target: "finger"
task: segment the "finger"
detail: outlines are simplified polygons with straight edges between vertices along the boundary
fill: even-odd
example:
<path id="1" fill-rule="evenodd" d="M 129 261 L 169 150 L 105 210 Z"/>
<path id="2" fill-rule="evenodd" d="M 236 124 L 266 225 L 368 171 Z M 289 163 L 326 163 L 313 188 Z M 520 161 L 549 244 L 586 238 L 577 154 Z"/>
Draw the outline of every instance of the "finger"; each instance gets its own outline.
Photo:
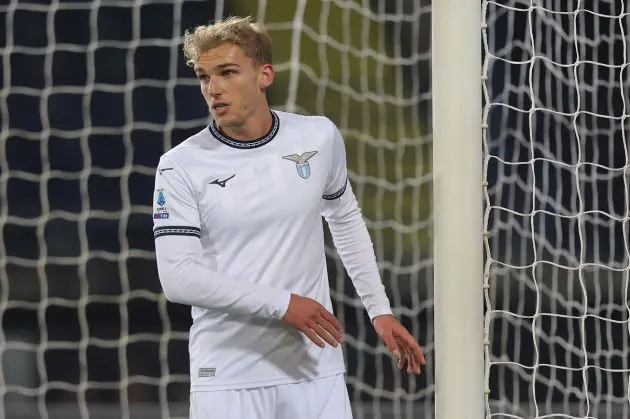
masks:
<path id="1" fill-rule="evenodd" d="M 322 348 L 324 348 L 325 344 L 310 327 L 307 326 L 300 330 L 313 342 L 313 343 Z"/>
<path id="2" fill-rule="evenodd" d="M 423 364 L 424 365 L 425 364 L 424 360 L 424 356 L 421 351 L 420 354 L 421 358 L 417 358 L 416 354 L 412 352 L 412 356 L 414 361 L 414 370 L 416 374 L 421 374 Z"/>
<path id="3" fill-rule="evenodd" d="M 338 343 L 336 339 L 320 324 L 318 323 L 313 323 L 311 327 L 315 332 L 320 337 L 329 344 L 334 347 L 336 347 Z"/>
<path id="4" fill-rule="evenodd" d="M 414 373 L 418 374 L 420 373 L 420 369 L 418 363 L 417 363 L 413 354 L 410 350 L 406 350 L 405 352 L 407 360 L 407 373 L 409 374 Z"/>
<path id="5" fill-rule="evenodd" d="M 419 363 L 421 366 L 426 365 L 426 359 L 424 353 L 422 352 L 422 348 L 419 348 L 420 352 L 419 357 L 417 358 Z"/>
<path id="6" fill-rule="evenodd" d="M 326 332 L 332 336 L 337 342 L 341 343 L 343 338 L 342 332 L 340 331 L 332 324 L 326 319 L 322 317 L 316 322 L 322 327 L 322 328 L 326 330 Z"/>
<path id="7" fill-rule="evenodd" d="M 404 362 L 398 343 L 397 343 L 395 338 L 390 334 L 388 335 L 383 336 L 383 340 L 385 341 L 386 346 L 388 349 L 392 354 L 394 358 L 398 360 L 398 367 L 401 368 L 402 362 Z"/>
<path id="8" fill-rule="evenodd" d="M 405 347 L 409 348 L 419 365 L 425 365 L 426 361 L 419 344 L 415 340 L 405 329 L 402 330 L 405 332 L 398 333 L 398 337 L 405 345 Z"/>
<path id="9" fill-rule="evenodd" d="M 403 327 L 402 330 L 395 330 L 396 339 L 400 348 L 405 352 L 407 360 L 407 373 L 415 372 L 417 374 L 421 374 L 421 365 L 425 364 L 424 356 L 420 347 L 410 334 Z"/>
<path id="10" fill-rule="evenodd" d="M 399 338 L 397 338 L 398 345 L 404 355 L 404 359 L 407 363 L 406 370 L 408 374 L 413 372 L 418 373 L 420 372 L 419 368 L 419 364 L 415 357 L 412 349 L 408 346 L 407 342 Z"/>
<path id="11" fill-rule="evenodd" d="M 341 333 L 343 333 L 343 328 L 342 326 L 334 315 L 325 309 L 322 309 L 321 314 L 320 312 L 321 316 L 322 317 L 328 321 L 331 325 Z"/>
<path id="12" fill-rule="evenodd" d="M 405 370 L 405 364 L 408 363 L 408 355 L 404 345 L 397 341 L 398 347 L 399 353 L 400 351 L 400 356 L 398 364 L 398 368 L 401 370 Z"/>
<path id="13" fill-rule="evenodd" d="M 420 368 L 420 367 L 426 364 L 426 361 L 424 355 L 420 346 L 415 342 L 413 342 L 413 344 L 410 348 L 410 352 L 411 352 L 418 367 L 418 372 Z"/>
<path id="14" fill-rule="evenodd" d="M 408 373 L 411 364 L 413 362 L 409 352 L 403 342 L 402 345 L 399 341 L 399 346 L 401 353 L 401 359 L 402 361 L 400 367 L 401 370 L 406 370 Z"/>
<path id="15" fill-rule="evenodd" d="M 413 348 L 406 347 L 406 353 L 408 357 L 408 373 L 414 372 L 417 374 L 421 374 L 421 365 L 424 365 L 422 361 L 422 354 L 420 351 L 420 358 Z"/>

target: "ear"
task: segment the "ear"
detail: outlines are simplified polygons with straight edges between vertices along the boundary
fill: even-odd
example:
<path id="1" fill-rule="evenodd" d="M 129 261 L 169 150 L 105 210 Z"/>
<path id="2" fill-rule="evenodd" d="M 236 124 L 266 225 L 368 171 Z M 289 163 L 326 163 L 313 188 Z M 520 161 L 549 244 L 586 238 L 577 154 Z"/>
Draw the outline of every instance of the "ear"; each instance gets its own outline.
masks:
<path id="1" fill-rule="evenodd" d="M 263 64 L 259 66 L 258 76 L 258 80 L 257 80 L 259 88 L 265 89 L 271 85 L 275 77 L 275 70 L 271 64 Z"/>

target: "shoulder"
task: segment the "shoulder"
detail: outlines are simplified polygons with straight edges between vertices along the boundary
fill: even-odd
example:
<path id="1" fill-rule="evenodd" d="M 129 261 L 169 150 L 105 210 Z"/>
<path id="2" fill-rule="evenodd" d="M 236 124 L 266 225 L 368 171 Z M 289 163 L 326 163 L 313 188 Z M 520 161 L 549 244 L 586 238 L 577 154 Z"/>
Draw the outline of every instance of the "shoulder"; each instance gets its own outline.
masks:
<path id="1" fill-rule="evenodd" d="M 158 168 L 159 168 L 163 165 L 174 165 L 183 168 L 188 167 L 199 153 L 209 142 L 208 140 L 210 136 L 207 128 L 205 128 L 192 135 L 179 144 L 162 154 L 159 161 Z"/>
<path id="2" fill-rule="evenodd" d="M 335 135 L 337 127 L 333 121 L 327 117 L 322 115 L 304 115 L 281 111 L 274 111 L 279 116 L 280 124 L 287 128 L 293 128 L 301 130 L 308 130 L 307 132 L 323 133 L 331 135 Z"/>

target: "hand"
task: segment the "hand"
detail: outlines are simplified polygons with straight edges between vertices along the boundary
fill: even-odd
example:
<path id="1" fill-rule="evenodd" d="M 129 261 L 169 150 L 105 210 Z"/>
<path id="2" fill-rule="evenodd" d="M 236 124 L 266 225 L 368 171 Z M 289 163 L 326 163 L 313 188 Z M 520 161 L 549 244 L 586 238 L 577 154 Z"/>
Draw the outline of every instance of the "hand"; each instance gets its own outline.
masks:
<path id="1" fill-rule="evenodd" d="M 315 300 L 294 294 L 292 293 L 287 311 L 283 317 L 282 320 L 305 334 L 313 343 L 323 348 L 325 345 L 324 341 L 335 348 L 342 340 L 342 327 L 334 315 L 327 311 L 325 307 Z"/>
<path id="2" fill-rule="evenodd" d="M 413 373 L 420 374 L 421 370 L 421 366 L 427 364 L 420 346 L 404 327 L 391 315 L 382 315 L 374 318 L 373 323 L 376 332 L 384 341 L 387 347 L 392 354 L 398 361 L 398 368 L 402 370 L 406 359 L 407 363 L 407 373 Z"/>

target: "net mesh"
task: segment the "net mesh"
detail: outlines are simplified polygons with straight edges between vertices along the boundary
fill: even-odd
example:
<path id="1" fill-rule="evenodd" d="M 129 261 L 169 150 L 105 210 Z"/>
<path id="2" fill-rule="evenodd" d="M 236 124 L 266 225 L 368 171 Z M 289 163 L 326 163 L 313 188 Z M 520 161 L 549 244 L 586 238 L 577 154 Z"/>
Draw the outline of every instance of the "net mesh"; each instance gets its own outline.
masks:
<path id="1" fill-rule="evenodd" d="M 628 210 L 628 99 L 630 91 L 628 60 L 629 11 L 627 2 L 598 0 L 520 1 L 483 1 L 482 30 L 485 52 L 483 72 L 486 203 L 486 365 L 488 393 L 488 418 L 616 418 L 629 417 L 630 336 Z"/>
<path id="2" fill-rule="evenodd" d="M 273 38 L 277 78 L 268 96 L 274 108 L 309 114 L 325 114 L 338 124 L 347 140 L 349 173 L 374 241 L 383 277 L 397 313 L 430 354 L 431 347 L 430 157 L 428 128 L 430 7 L 423 1 L 382 2 L 337 0 L 284 2 L 281 8 L 273 1 L 146 0 L 64 1 L 14 0 L 0 4 L 2 69 L 0 96 L 0 317 L 0 416 L 9 418 L 180 417 L 187 416 L 188 384 L 187 333 L 190 321 L 188 308 L 167 303 L 161 294 L 154 259 L 150 217 L 154 170 L 160 155 L 210 122 L 196 82 L 181 53 L 183 30 L 229 14 L 251 14 L 265 21 Z M 430 416 L 433 374 L 431 365 L 418 380 L 401 375 L 376 337 L 333 248 L 328 246 L 329 267 L 335 310 L 348 332 L 346 351 L 350 395 L 358 417 L 416 417 L 419 410 Z"/>
<path id="3" fill-rule="evenodd" d="M 430 5 L 425 1 L 295 0 L 278 8 L 266 0 L 236 1 L 60 1 L 13 0 L 0 5 L 2 66 L 0 96 L 0 360 L 0 415 L 7 418 L 186 417 L 188 393 L 188 308 L 167 303 L 161 295 L 154 262 L 150 214 L 154 170 L 160 155 L 209 122 L 196 82 L 180 54 L 183 29 L 229 14 L 251 14 L 265 21 L 272 36 L 278 74 L 269 98 L 274 108 L 309 114 L 326 114 L 339 125 L 347 141 L 350 178 L 364 211 L 390 297 L 401 320 L 426 347 L 430 364 L 418 380 L 398 373 L 372 329 L 331 245 L 327 250 L 335 310 L 347 331 L 348 388 L 357 418 L 433 417 L 431 223 L 430 82 Z M 629 6 L 619 1 L 483 1 L 481 27 L 484 43 L 484 165 L 486 201 L 486 358 L 487 416 L 495 418 L 629 418 L 630 332 L 628 218 L 628 56 Z"/>

